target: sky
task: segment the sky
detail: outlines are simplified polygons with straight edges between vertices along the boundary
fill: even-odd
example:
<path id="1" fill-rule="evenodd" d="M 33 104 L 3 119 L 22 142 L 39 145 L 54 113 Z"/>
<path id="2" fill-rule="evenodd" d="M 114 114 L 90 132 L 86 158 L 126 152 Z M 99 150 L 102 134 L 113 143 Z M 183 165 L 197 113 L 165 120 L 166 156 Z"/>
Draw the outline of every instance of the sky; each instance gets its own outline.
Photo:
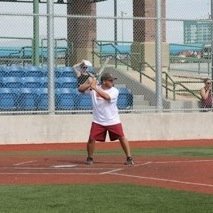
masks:
<path id="1" fill-rule="evenodd" d="M 21 3 L 12 3 L 0 2 L 0 16 L 1 16 L 0 23 L 0 37 L 5 36 L 32 37 L 32 17 L 20 17 L 14 16 L 10 17 L 6 16 L 2 16 L 1 13 L 32 13 L 33 9 L 33 4 Z M 208 19 L 210 12 L 210 0 L 167 0 L 166 9 L 167 13 L 166 17 L 170 19 Z M 120 18 L 123 14 L 124 20 L 118 20 L 118 40 L 132 41 L 132 20 L 128 19 L 132 17 L 132 0 L 117 0 L 117 13 Z M 167 27 L 167 43 L 183 43 L 183 21 L 175 21 L 168 21 L 166 25 Z M 98 19 L 97 24 L 98 33 L 97 35 L 97 39 L 102 40 L 114 40 L 114 20 L 110 19 Z M 114 0 L 108 0 L 106 1 L 97 3 L 97 16 L 114 16 Z M 67 31 L 66 18 L 55 18 L 55 37 L 66 37 Z M 46 28 L 46 17 L 40 17 L 40 34 L 42 38 L 45 38 L 47 33 Z M 54 10 L 56 15 L 66 15 L 66 5 L 55 5 Z M 39 9 L 41 14 L 46 14 L 46 5 L 41 3 Z"/>

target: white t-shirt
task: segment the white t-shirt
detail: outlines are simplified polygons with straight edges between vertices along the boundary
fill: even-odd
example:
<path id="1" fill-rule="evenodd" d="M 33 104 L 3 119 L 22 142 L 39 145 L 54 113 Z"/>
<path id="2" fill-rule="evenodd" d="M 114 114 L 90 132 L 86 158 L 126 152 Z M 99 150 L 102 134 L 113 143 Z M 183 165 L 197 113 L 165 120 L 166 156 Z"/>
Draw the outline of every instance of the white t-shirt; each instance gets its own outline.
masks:
<path id="1" fill-rule="evenodd" d="M 118 112 L 117 103 L 118 96 L 119 92 L 117 88 L 113 87 L 104 91 L 100 86 L 97 87 L 102 90 L 109 95 L 111 99 L 108 101 L 103 98 L 97 93 L 93 90 L 90 91 L 91 97 L 92 97 L 93 107 L 93 122 L 100 124 L 104 126 L 113 125 L 120 123 L 120 120 Z"/>

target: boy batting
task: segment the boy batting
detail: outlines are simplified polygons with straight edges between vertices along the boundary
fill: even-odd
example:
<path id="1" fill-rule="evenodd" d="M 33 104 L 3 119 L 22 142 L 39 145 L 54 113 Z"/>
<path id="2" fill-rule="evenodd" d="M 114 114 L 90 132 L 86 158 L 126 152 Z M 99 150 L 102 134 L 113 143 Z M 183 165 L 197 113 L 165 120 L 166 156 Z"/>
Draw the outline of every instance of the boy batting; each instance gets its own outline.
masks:
<path id="1" fill-rule="evenodd" d="M 114 82 L 115 78 L 109 73 L 105 73 L 101 75 L 100 81 L 99 85 L 94 77 L 91 81 L 87 81 L 79 86 L 78 89 L 81 92 L 86 92 L 90 93 L 92 99 L 93 107 L 93 120 L 91 126 L 90 133 L 87 145 L 87 153 L 88 155 L 86 160 L 86 164 L 90 165 L 94 163 L 93 157 L 95 146 L 95 142 L 98 141 L 104 142 L 108 131 L 110 141 L 119 140 L 122 148 L 126 156 L 125 165 L 134 165 L 134 162 L 132 158 L 128 141 L 124 134 L 117 107 L 117 101 L 119 93 L 118 89 L 114 87 Z"/>

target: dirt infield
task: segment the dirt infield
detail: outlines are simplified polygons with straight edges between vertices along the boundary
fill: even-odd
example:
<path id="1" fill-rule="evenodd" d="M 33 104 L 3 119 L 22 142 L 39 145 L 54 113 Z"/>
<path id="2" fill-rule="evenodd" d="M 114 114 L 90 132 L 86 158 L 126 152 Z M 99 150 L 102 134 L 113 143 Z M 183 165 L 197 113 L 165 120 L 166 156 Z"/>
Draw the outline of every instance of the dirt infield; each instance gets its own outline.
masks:
<path id="1" fill-rule="evenodd" d="M 0 157 L 0 184 L 76 184 L 119 183 L 128 183 L 182 190 L 199 192 L 213 194 L 213 159 L 196 158 L 159 157 L 145 157 L 137 156 L 135 159 L 137 165 L 130 167 L 123 165 L 124 159 L 120 156 L 96 156 L 94 165 L 90 166 L 84 164 L 85 157 L 79 156 L 49 156 L 45 157 L 35 156 L 23 156 L 19 155 L 3 156 Z M 0 152 L 10 151 L 37 150 L 55 150 L 70 149 L 74 150 L 85 149 L 85 144 L 42 144 L 40 145 L 6 145 L 0 146 Z M 212 141 L 188 141 L 182 142 L 178 141 L 172 142 L 161 142 L 132 142 L 131 146 L 135 148 L 173 147 L 204 146 L 213 146 Z M 96 149 L 111 149 L 120 147 L 119 143 L 98 143 Z"/>

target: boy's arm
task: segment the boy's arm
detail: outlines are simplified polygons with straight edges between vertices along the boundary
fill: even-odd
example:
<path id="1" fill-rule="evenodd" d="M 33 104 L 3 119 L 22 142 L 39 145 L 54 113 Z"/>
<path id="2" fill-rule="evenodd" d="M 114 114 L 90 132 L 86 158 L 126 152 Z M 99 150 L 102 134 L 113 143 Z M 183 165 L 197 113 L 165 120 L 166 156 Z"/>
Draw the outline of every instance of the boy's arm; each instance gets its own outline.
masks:
<path id="1" fill-rule="evenodd" d="M 97 87 L 97 81 L 98 80 L 94 79 L 91 84 L 90 86 L 91 88 L 92 89 L 97 92 L 100 96 L 106 100 L 110 101 L 111 99 L 110 95 Z"/>

